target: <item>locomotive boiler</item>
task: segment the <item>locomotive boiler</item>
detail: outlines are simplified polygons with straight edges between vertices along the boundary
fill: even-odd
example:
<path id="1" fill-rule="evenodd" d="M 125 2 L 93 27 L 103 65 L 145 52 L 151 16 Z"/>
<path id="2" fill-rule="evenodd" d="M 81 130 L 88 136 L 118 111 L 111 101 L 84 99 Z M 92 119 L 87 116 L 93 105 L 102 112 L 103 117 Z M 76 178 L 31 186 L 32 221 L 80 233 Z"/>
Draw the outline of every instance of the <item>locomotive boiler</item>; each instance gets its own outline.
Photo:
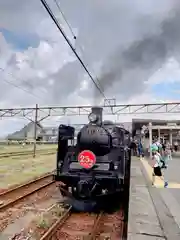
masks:
<path id="1" fill-rule="evenodd" d="M 55 176 L 54 175 L 56 182 L 59 182 L 60 190 L 66 201 L 76 209 L 82 211 L 86 211 L 91 208 L 101 207 L 106 202 L 113 198 L 116 193 L 123 192 L 126 187 L 128 181 L 131 156 L 129 147 L 130 143 L 130 133 L 124 129 L 116 125 L 111 121 L 102 121 L 102 108 L 98 107 L 93 107 L 89 117 L 89 123 L 87 124 L 78 132 L 76 144 L 73 144 L 74 140 L 75 130 L 73 127 L 64 125 L 59 126 L 58 148 L 57 155 L 57 170 Z"/>

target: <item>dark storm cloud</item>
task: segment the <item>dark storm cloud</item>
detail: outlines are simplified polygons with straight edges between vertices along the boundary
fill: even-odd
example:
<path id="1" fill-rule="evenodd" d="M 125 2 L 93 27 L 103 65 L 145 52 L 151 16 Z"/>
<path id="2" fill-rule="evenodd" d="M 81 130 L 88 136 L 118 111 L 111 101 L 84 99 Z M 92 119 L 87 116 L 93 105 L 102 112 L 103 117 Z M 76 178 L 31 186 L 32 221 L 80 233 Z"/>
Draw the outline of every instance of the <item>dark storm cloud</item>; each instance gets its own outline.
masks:
<path id="1" fill-rule="evenodd" d="M 61 99 L 65 101 L 69 94 L 73 92 L 76 89 L 80 87 L 80 83 L 82 79 L 83 71 L 83 70 L 78 61 L 73 61 L 75 62 L 68 63 L 60 70 L 57 73 L 52 75 L 51 78 L 54 79 L 54 86 L 56 86 L 52 88 L 52 98 L 54 101 L 55 102 L 59 102 Z"/>
<path id="2" fill-rule="evenodd" d="M 180 28 L 179 24 L 180 20 L 180 11 L 176 10 L 173 16 L 166 20 L 162 22 L 159 34 L 155 34 L 150 36 L 144 37 L 141 41 L 136 41 L 129 47 L 123 51 L 122 48 L 117 48 L 114 54 L 110 55 L 108 59 L 103 66 L 101 70 L 101 75 L 99 79 L 100 82 L 103 86 L 104 90 L 108 90 L 114 82 L 119 82 L 120 89 L 120 93 L 124 96 L 130 97 L 132 90 L 135 92 L 143 89 L 144 85 L 143 84 L 153 73 L 161 67 L 168 58 L 173 57 L 179 58 L 180 52 L 180 45 L 179 41 L 180 37 Z"/>
<path id="3" fill-rule="evenodd" d="M 72 27 L 78 28 L 78 36 L 77 41 L 84 49 L 82 56 L 84 59 L 88 59 L 89 63 L 100 61 L 103 63 L 100 74 L 98 77 L 100 84 L 107 95 L 111 97 L 114 93 L 119 93 L 122 99 L 126 99 L 135 94 L 140 93 L 144 86 L 144 82 L 171 56 L 177 55 L 176 52 L 179 52 L 179 16 L 178 12 L 173 16 L 169 16 L 169 13 L 173 14 L 175 6 L 177 10 L 177 1 L 158 1 L 151 1 L 151 3 L 143 4 L 142 1 L 128 1 L 124 2 L 120 1 L 79 1 L 74 3 L 67 1 L 61 1 L 60 4 Z M 111 92 L 114 83 L 119 83 L 119 88 Z M 99 92 L 95 88 L 95 99 L 99 102 Z"/>

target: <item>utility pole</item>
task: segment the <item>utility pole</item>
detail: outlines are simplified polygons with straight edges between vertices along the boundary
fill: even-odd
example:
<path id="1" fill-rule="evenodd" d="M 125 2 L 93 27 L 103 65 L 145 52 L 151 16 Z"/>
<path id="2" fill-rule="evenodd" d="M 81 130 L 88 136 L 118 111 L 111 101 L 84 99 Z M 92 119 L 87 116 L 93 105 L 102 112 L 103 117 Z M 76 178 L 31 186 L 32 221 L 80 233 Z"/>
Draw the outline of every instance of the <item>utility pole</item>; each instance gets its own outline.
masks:
<path id="1" fill-rule="evenodd" d="M 38 116 L 38 104 L 36 104 L 35 114 L 34 129 L 34 145 L 33 154 L 33 158 L 37 157 L 36 156 L 36 145 L 37 131 Z"/>

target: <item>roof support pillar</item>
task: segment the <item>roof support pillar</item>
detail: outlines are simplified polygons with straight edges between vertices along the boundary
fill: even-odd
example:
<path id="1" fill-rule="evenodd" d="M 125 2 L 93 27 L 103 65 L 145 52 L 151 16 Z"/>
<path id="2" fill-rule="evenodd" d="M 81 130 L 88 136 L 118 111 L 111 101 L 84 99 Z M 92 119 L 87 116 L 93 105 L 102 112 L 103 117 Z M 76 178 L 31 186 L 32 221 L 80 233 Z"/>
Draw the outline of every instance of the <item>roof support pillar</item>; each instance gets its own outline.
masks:
<path id="1" fill-rule="evenodd" d="M 149 148 L 150 154 L 150 158 L 152 158 L 152 153 L 151 149 L 152 141 L 152 122 L 149 122 L 149 128 L 148 126 L 149 130 Z"/>
<path id="2" fill-rule="evenodd" d="M 160 143 L 160 139 L 161 133 L 160 128 L 158 128 L 158 140 Z"/>
<path id="3" fill-rule="evenodd" d="M 169 140 L 171 147 L 172 145 L 172 130 L 170 130 L 169 135 Z"/>

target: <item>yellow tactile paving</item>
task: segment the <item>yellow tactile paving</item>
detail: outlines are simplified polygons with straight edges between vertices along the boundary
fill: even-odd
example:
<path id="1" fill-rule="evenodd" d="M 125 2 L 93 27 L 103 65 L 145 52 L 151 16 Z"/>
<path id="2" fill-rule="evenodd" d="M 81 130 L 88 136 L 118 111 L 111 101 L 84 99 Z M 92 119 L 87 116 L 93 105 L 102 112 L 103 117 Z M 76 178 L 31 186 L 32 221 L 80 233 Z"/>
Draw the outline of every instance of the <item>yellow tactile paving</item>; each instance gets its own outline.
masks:
<path id="1" fill-rule="evenodd" d="M 149 164 L 145 159 L 140 159 L 140 160 L 142 163 L 150 179 L 151 181 L 152 179 L 152 168 Z M 155 187 L 160 188 L 164 188 L 164 182 L 158 177 L 156 177 L 155 183 Z M 173 182 L 169 182 L 168 184 L 168 188 L 180 188 L 180 183 Z"/>

